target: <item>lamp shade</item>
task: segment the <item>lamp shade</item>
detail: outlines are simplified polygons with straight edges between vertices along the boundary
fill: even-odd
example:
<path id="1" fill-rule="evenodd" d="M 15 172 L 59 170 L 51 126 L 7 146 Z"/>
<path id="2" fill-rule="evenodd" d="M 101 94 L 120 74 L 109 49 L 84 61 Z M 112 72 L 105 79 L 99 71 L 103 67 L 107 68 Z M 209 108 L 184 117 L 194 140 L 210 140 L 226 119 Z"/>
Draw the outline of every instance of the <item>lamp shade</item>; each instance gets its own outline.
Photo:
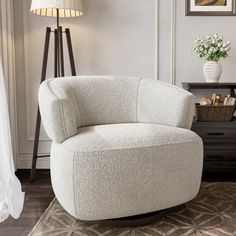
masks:
<path id="1" fill-rule="evenodd" d="M 30 11 L 35 14 L 37 15 L 51 17 L 57 17 L 57 9 L 59 9 L 59 17 L 76 17 L 81 16 L 83 15 L 83 11 L 82 0 L 32 0 L 31 7 Z"/>

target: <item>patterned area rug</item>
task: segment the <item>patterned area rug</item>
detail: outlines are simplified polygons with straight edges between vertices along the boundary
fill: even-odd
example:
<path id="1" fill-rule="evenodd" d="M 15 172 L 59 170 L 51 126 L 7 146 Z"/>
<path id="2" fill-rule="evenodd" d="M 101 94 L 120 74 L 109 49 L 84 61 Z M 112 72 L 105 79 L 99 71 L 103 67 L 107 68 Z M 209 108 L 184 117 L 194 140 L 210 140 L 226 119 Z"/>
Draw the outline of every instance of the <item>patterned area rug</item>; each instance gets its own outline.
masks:
<path id="1" fill-rule="evenodd" d="M 171 210 L 165 213 L 155 222 L 146 226 L 136 227 L 116 227 L 100 225 L 97 223 L 85 222 L 79 221 L 69 215 L 60 205 L 55 198 L 51 204 L 32 231 L 28 236 L 130 236 L 198 236 L 236 236 L 236 183 L 228 183 L 202 183 L 201 189 L 198 195 L 195 199 L 179 208 Z"/>

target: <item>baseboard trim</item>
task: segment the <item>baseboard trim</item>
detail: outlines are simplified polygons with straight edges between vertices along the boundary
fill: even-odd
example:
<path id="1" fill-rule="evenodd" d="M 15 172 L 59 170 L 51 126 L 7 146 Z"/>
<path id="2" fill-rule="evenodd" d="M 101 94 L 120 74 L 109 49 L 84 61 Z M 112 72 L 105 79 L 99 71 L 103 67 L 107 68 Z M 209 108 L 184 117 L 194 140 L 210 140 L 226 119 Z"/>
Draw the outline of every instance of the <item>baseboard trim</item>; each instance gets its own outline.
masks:
<path id="1" fill-rule="evenodd" d="M 212 182 L 218 181 L 221 182 L 230 181 L 235 182 L 236 180 L 236 173 L 234 172 L 220 172 L 222 173 L 216 172 L 204 172 L 202 177 L 203 181 Z"/>
<path id="2" fill-rule="evenodd" d="M 32 161 L 32 154 L 20 154 L 22 155 L 18 155 L 18 169 L 31 169 Z M 50 169 L 50 158 L 39 158 L 37 161 L 37 168 L 40 169 Z M 46 154 L 41 154 L 44 155 Z"/>
<path id="3" fill-rule="evenodd" d="M 24 179 L 28 180 L 30 178 L 31 170 L 32 169 L 18 169 L 15 173 L 17 177 L 21 180 L 26 180 Z M 50 179 L 50 169 L 37 169 L 37 173 L 36 175 L 41 177 L 41 176 L 48 179 L 49 177 Z"/>

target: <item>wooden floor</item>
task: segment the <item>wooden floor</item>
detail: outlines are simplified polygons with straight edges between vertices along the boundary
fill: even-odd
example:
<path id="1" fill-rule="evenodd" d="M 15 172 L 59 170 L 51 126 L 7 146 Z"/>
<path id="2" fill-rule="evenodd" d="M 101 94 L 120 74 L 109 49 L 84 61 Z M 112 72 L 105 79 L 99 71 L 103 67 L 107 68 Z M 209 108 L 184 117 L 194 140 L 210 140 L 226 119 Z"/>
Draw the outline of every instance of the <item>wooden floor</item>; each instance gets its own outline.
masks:
<path id="1" fill-rule="evenodd" d="M 25 203 L 23 211 L 20 218 L 16 220 L 10 217 L 4 222 L 0 226 L 0 236 L 27 236 L 38 220 L 44 212 L 54 197 L 49 176 L 41 180 L 38 180 L 32 183 L 26 178 L 21 179 L 23 190 L 25 193 Z"/>

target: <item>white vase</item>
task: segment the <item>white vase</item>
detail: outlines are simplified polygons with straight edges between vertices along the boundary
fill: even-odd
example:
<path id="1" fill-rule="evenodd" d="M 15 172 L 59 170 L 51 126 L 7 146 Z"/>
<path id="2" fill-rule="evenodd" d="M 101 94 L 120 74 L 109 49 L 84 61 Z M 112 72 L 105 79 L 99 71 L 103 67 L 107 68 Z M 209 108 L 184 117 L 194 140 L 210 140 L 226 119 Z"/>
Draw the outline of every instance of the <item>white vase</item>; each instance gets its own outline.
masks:
<path id="1" fill-rule="evenodd" d="M 204 66 L 203 70 L 206 81 L 211 83 L 215 83 L 219 82 L 220 76 L 221 78 L 222 70 L 222 66 L 220 62 L 214 61 L 207 61 L 204 65 Z"/>

